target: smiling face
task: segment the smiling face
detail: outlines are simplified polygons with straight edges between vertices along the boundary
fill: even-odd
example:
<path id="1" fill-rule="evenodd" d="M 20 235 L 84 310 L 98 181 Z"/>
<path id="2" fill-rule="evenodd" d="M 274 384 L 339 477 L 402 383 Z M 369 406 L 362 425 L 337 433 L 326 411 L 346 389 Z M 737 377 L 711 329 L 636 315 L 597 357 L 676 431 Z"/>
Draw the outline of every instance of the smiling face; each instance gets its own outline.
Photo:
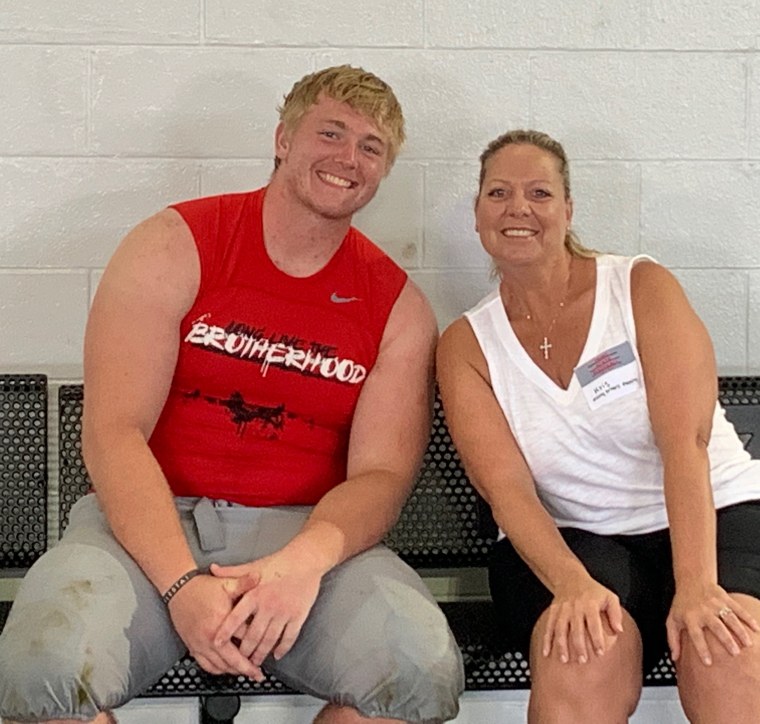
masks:
<path id="1" fill-rule="evenodd" d="M 549 152 L 528 143 L 514 143 L 505 146 L 495 153 L 486 163 L 483 181 L 476 203 L 476 225 L 483 247 L 492 257 L 497 267 L 502 271 L 510 265 L 545 261 L 565 252 L 565 238 L 572 216 L 572 201 L 566 197 L 558 160 Z"/>
<path id="2" fill-rule="evenodd" d="M 372 119 L 353 109 L 348 105 L 323 94 L 304 114 L 295 128 L 289 131 L 282 123 L 278 126 L 275 139 L 275 152 L 280 161 L 272 183 L 284 184 L 297 202 L 305 206 L 312 212 L 329 219 L 348 219 L 371 200 L 387 170 L 389 149 L 387 135 L 380 130 Z"/>

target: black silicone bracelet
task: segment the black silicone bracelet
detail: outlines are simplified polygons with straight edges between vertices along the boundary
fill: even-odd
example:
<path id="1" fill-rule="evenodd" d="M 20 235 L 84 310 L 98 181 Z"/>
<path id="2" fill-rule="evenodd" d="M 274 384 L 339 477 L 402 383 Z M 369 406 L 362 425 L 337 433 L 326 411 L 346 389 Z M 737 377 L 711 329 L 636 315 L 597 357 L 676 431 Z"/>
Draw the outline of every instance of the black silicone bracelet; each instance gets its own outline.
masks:
<path id="1" fill-rule="evenodd" d="M 183 575 L 173 583 L 167 591 L 161 597 L 164 604 L 168 604 L 177 592 L 186 584 L 195 577 L 201 574 L 201 570 L 196 568 L 189 571 Z"/>

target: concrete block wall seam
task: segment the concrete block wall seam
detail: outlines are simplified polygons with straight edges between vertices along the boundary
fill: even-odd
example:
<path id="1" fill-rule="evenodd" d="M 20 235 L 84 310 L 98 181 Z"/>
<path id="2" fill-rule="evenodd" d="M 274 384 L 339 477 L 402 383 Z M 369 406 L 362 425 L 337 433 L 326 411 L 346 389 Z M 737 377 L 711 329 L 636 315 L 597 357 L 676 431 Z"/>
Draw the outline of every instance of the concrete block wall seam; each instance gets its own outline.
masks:
<path id="1" fill-rule="evenodd" d="M 335 61 L 362 64 L 390 80 L 407 110 L 409 145 L 376 202 L 357 217 L 357 224 L 405 266 L 431 297 L 442 327 L 489 289 L 488 266 L 473 229 L 472 208 L 478 155 L 487 141 L 510 127 L 538 126 L 563 140 L 571 158 L 576 198 L 575 225 L 587 242 L 622 253 L 649 252 L 682 274 L 716 341 L 719 365 L 732 366 L 741 358 L 748 371 L 760 369 L 760 258 L 755 250 L 760 223 L 757 200 L 760 183 L 760 44 L 757 33 L 760 5 L 740 0 L 650 0 L 562 6 L 543 0 L 527 5 L 470 0 L 414 0 L 400 5 L 389 0 L 332 0 L 327 10 L 288 0 L 169 0 L 107 8 L 91 0 L 32 1 L 0 7 L 0 53 L 6 78 L 0 128 L 0 306 L 19 318 L 0 317 L 0 334 L 16 337 L 26 350 L 0 350 L 0 366 L 16 365 L 21 358 L 54 365 L 55 354 L 18 331 L 39 323 L 31 316 L 75 296 L 71 320 L 59 319 L 60 351 L 69 365 L 81 340 L 82 319 L 107 259 L 122 234 L 141 219 L 174 200 L 264 183 L 269 174 L 276 105 L 294 79 Z M 737 340 L 728 339 L 722 324 L 738 324 Z M 41 269 L 62 272 L 60 277 L 37 275 Z"/>

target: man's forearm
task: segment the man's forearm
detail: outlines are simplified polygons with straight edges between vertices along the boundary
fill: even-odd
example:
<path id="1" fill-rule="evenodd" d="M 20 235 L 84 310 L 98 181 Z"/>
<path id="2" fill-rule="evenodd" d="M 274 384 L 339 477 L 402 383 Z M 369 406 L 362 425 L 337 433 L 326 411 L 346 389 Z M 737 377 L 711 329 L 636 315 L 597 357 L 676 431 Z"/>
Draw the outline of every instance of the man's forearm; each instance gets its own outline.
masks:
<path id="1" fill-rule="evenodd" d="M 351 478 L 327 493 L 315 507 L 300 533 L 283 549 L 311 561 L 313 566 L 323 574 L 344 561 L 381 541 L 396 521 L 411 488 L 411 482 L 403 480 L 398 474 L 387 471 L 373 471 Z"/>
<path id="2" fill-rule="evenodd" d="M 86 462 L 100 503 L 116 538 L 135 560 L 158 590 L 163 593 L 181 576 L 196 565 L 182 529 L 171 492 L 160 468 L 139 430 L 119 434 L 90 436 L 84 449 Z"/>

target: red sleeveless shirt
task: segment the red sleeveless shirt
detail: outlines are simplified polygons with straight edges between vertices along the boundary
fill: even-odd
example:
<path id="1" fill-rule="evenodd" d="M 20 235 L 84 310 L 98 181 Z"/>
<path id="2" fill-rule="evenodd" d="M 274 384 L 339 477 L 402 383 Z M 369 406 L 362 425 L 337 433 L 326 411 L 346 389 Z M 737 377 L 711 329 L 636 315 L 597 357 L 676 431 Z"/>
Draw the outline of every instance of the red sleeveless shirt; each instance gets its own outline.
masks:
<path id="1" fill-rule="evenodd" d="M 180 325 L 179 356 L 168 398 L 149 442 L 175 496 L 205 496 L 253 506 L 315 504 L 328 491 L 345 479 L 348 443 L 353 414 L 362 385 L 374 365 L 388 316 L 406 280 L 406 273 L 359 231 L 351 227 L 336 253 L 322 270 L 307 278 L 290 277 L 271 262 L 264 246 L 262 216 L 266 188 L 254 192 L 205 198 L 174 205 L 192 231 L 200 257 L 201 279 L 197 298 Z"/>

